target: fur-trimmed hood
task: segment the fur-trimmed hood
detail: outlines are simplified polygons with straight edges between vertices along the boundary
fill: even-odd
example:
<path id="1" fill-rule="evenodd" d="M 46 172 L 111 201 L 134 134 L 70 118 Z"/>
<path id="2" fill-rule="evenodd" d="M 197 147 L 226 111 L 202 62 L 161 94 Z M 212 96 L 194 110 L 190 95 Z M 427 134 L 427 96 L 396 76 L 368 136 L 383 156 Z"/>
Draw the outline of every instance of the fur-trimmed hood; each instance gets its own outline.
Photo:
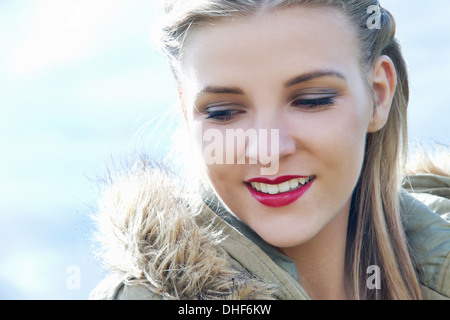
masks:
<path id="1" fill-rule="evenodd" d="M 282 268 L 264 250 L 226 221 L 210 203 L 205 204 L 205 197 L 189 190 L 194 189 L 163 164 L 149 160 L 145 157 L 135 157 L 109 171 L 102 183 L 102 196 L 95 218 L 97 225 L 98 256 L 112 275 L 101 282 L 91 294 L 92 299 L 295 299 L 308 299 L 308 295 L 291 274 Z M 420 258 L 419 269 L 422 292 L 426 299 L 450 298 L 450 176 L 435 175 L 431 172 L 416 172 L 405 181 L 404 188 L 421 201 L 417 201 L 408 192 L 402 192 L 402 209 L 407 215 L 405 230 L 410 243 Z"/>
<path id="2" fill-rule="evenodd" d="M 109 171 L 103 182 L 103 197 L 99 204 L 99 212 L 94 216 L 98 226 L 97 240 L 101 248 L 98 254 L 106 268 L 120 275 L 127 284 L 143 286 L 159 298 L 166 299 L 273 299 L 273 287 L 259 280 L 249 273 L 232 266 L 227 258 L 227 253 L 219 246 L 226 238 L 222 231 L 214 227 L 213 223 L 199 223 L 197 218 L 206 207 L 198 194 L 190 193 L 177 176 L 162 164 L 142 159 L 131 161 L 131 167 L 127 169 Z M 99 289 L 90 295 L 94 299 Z"/>

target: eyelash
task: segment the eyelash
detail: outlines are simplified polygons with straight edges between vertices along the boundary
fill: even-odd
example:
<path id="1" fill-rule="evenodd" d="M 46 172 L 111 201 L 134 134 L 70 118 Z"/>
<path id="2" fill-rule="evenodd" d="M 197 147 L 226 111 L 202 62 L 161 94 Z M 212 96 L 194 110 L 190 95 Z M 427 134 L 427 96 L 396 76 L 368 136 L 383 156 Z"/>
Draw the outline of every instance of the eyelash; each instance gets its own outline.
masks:
<path id="1" fill-rule="evenodd" d="M 327 107 L 332 105 L 335 104 L 335 97 L 333 96 L 329 96 L 327 97 L 312 99 L 297 99 L 293 100 L 292 104 L 295 108 L 296 107 L 311 111 L 315 111 L 315 109 L 319 109 L 323 107 Z"/>
<path id="2" fill-rule="evenodd" d="M 207 111 L 207 116 L 205 119 L 209 120 L 207 119 L 213 120 L 219 122 L 225 122 L 230 120 L 234 118 L 237 114 L 242 113 L 242 111 L 231 109 L 228 110 L 211 111 Z"/>
<path id="3" fill-rule="evenodd" d="M 335 104 L 335 96 L 330 96 L 328 97 L 319 98 L 311 99 L 296 99 L 292 101 L 291 105 L 297 108 L 303 109 L 307 111 L 316 111 L 316 109 L 320 110 L 322 108 L 330 106 Z M 239 114 L 245 112 L 241 110 L 231 109 L 224 109 L 215 111 L 205 110 L 206 117 L 204 118 L 207 120 L 211 120 L 224 123 L 231 120 Z"/>

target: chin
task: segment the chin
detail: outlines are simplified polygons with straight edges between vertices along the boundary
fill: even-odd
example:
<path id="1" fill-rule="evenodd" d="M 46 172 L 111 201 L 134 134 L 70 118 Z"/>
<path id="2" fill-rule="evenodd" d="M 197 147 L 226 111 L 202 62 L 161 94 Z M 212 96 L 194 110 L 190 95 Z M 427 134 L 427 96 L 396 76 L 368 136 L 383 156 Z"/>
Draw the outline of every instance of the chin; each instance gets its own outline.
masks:
<path id="1" fill-rule="evenodd" d="M 284 248 L 291 248 L 303 245 L 304 244 L 309 242 L 313 237 L 314 236 L 306 237 L 288 237 L 285 236 L 281 237 L 276 237 L 265 240 L 268 243 L 273 246 L 277 248 L 283 249 Z"/>
<path id="2" fill-rule="evenodd" d="M 274 224 L 267 220 L 266 226 L 258 225 L 252 228 L 261 238 L 269 244 L 275 247 L 280 248 L 289 248 L 298 246 L 307 243 L 317 235 L 316 228 L 304 222 L 299 221 L 294 223 L 291 222 L 283 224 Z M 291 226 L 295 226 L 294 228 Z"/>

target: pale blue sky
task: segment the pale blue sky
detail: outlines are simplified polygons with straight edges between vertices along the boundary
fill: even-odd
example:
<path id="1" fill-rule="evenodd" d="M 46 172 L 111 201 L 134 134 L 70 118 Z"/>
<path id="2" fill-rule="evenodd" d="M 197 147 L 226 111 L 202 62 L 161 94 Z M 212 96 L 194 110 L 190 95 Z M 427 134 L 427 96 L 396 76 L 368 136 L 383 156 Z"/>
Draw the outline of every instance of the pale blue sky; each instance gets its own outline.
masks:
<path id="1" fill-rule="evenodd" d="M 164 58 L 152 45 L 150 29 L 161 10 L 158 0 L 125 0 L 0 0 L 0 143 L 2 150 L 0 163 L 0 298 L 83 299 L 103 276 L 90 253 L 89 244 L 85 238 L 91 228 L 86 208 L 95 204 L 96 197 L 88 178 L 112 156 L 128 152 L 135 148 L 153 149 L 149 139 L 153 126 L 143 129 L 144 124 L 162 112 L 171 110 L 176 100 L 176 91 Z M 447 96 L 450 86 L 447 76 L 450 72 L 450 2 L 446 0 L 385 0 L 381 3 L 392 11 L 397 21 L 398 33 L 409 67 L 411 86 L 411 100 L 409 112 L 410 138 L 450 144 L 450 109 Z M 77 266 L 81 272 L 80 288 L 71 290 L 67 286 L 69 266 Z M 169 140 L 170 129 L 164 126 L 153 133 L 160 142 L 159 150 L 163 151 Z"/>

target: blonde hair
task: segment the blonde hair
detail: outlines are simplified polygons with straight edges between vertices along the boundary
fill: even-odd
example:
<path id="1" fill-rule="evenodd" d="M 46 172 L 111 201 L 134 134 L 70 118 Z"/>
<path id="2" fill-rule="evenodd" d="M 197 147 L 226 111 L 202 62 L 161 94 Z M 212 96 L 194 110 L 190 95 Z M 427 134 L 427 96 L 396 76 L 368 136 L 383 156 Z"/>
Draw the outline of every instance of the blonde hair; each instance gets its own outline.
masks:
<path id="1" fill-rule="evenodd" d="M 217 0 L 168 0 L 166 4 L 166 21 L 163 28 L 162 45 L 176 79 L 180 83 L 180 67 L 183 55 L 184 43 L 197 26 L 220 19 L 254 14 L 262 11 L 301 5 L 317 7 L 327 6 L 338 9 L 346 15 L 357 31 L 360 53 L 361 72 L 366 75 L 380 55 L 388 55 L 395 65 L 397 76 L 397 86 L 387 123 L 380 131 L 367 134 L 365 158 L 359 181 L 354 191 L 347 235 L 347 266 L 352 276 L 356 299 L 421 299 L 420 288 L 402 224 L 399 206 L 399 191 L 406 153 L 407 139 L 406 113 L 409 95 L 407 70 L 399 44 L 395 37 L 395 23 L 392 15 L 375 0 L 240 0 L 233 1 Z M 382 271 L 381 285 L 384 290 L 369 290 L 366 284 L 367 270 L 370 265 L 378 265 Z M 371 8 L 379 9 L 378 21 L 380 25 L 370 25 Z"/>

